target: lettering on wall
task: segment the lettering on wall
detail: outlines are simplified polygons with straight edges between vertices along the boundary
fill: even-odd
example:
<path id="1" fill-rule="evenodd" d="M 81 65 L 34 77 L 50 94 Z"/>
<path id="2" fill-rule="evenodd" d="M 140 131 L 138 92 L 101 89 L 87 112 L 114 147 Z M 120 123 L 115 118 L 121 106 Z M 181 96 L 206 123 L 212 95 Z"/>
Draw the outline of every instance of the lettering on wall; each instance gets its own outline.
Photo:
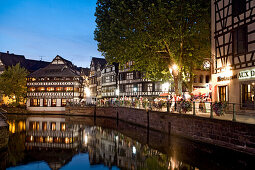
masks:
<path id="1" fill-rule="evenodd" d="M 238 74 L 238 79 L 244 79 L 255 78 L 255 68 L 254 70 L 250 70 L 242 71 Z"/>

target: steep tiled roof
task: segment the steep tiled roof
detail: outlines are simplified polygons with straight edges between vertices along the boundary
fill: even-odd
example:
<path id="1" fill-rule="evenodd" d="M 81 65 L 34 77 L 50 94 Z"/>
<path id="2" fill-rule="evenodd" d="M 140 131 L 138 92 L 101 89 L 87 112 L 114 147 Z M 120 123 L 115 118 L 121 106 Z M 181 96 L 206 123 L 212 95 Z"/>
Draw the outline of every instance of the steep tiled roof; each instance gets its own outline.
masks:
<path id="1" fill-rule="evenodd" d="M 38 70 L 30 74 L 28 77 L 75 77 L 80 76 L 80 72 L 77 68 L 77 67 L 73 65 L 70 61 L 66 60 L 59 56 L 56 56 L 50 64 L 45 67 Z M 60 64 L 53 62 L 57 60 L 62 62 Z"/>
<path id="2" fill-rule="evenodd" d="M 95 65 L 95 67 L 99 67 L 97 66 L 100 65 L 100 69 L 102 69 L 107 63 L 107 62 L 104 58 L 100 58 L 92 57 L 92 60 Z"/>

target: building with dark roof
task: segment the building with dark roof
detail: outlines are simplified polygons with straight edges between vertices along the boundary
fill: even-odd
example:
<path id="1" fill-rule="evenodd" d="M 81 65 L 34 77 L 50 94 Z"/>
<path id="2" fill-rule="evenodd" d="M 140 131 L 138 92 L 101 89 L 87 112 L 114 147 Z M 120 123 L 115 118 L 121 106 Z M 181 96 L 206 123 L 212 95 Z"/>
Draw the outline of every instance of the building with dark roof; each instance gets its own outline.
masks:
<path id="1" fill-rule="evenodd" d="M 30 73 L 35 71 L 41 68 L 43 68 L 47 66 L 50 62 L 35 60 L 27 59 L 22 55 L 17 55 L 12 53 L 12 54 L 7 51 L 6 53 L 0 52 L 0 75 L 7 67 L 12 66 L 14 66 L 19 63 L 20 63 L 20 66 L 28 70 Z"/>
<path id="2" fill-rule="evenodd" d="M 27 85 L 28 89 L 27 96 L 27 109 L 30 111 L 65 111 L 65 107 L 67 102 L 76 103 L 80 102 L 80 101 L 83 96 L 83 79 L 81 75 L 80 69 L 69 61 L 64 59 L 57 55 L 50 64 L 45 67 L 38 70 L 30 74 L 27 78 Z"/>

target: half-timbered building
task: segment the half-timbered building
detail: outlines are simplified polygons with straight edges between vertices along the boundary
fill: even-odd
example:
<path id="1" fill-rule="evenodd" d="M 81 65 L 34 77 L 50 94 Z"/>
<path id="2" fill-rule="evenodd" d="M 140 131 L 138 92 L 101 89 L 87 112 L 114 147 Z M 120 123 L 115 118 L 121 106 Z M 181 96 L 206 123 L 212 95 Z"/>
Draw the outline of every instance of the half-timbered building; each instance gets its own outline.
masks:
<path id="1" fill-rule="evenodd" d="M 27 109 L 30 111 L 65 111 L 65 107 L 68 102 L 73 103 L 79 103 L 83 95 L 83 87 L 82 85 L 83 81 L 80 73 L 78 68 L 71 63 L 70 61 L 66 60 L 59 56 L 56 56 L 53 60 L 49 65 L 30 74 L 27 78 L 27 85 L 28 89 L 27 96 Z"/>
<path id="2" fill-rule="evenodd" d="M 101 73 L 102 81 L 101 79 L 102 85 L 102 90 L 101 95 L 102 93 L 102 98 L 114 98 L 118 97 L 119 93 L 118 91 L 117 93 L 118 85 L 119 85 L 118 80 L 118 74 L 119 70 L 118 69 L 118 65 L 119 64 L 115 63 L 111 65 L 110 64 L 106 64 Z"/>
<path id="3" fill-rule="evenodd" d="M 101 58 L 92 57 L 91 63 L 90 66 L 89 84 L 90 93 L 91 93 L 90 95 L 92 99 L 92 101 L 96 101 L 97 98 L 102 98 L 101 90 L 102 86 L 101 77 L 101 71 L 107 63 L 105 59 Z"/>
<path id="4" fill-rule="evenodd" d="M 241 104 L 239 108 L 254 108 L 255 90 L 255 21 L 255 0 L 212 0 L 211 6 L 212 18 L 212 25 L 211 30 L 212 34 L 212 49 L 213 79 L 213 101 L 228 101 L 228 102 Z"/>
<path id="5" fill-rule="evenodd" d="M 167 93 L 169 89 L 168 90 L 169 86 L 165 90 L 163 86 L 162 88 L 162 82 L 154 82 L 148 79 L 144 78 L 144 74 L 139 71 L 132 71 L 131 68 L 134 63 L 131 61 L 120 68 L 119 73 L 119 95 L 125 97 L 123 96 L 132 97 L 157 97 L 161 95 L 159 94 L 166 93 Z"/>

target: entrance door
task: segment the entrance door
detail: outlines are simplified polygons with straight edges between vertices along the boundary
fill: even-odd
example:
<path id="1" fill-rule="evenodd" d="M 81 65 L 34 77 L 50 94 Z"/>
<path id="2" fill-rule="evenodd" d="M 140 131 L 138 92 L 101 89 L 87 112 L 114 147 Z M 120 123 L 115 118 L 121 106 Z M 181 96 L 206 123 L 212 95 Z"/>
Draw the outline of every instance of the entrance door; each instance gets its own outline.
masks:
<path id="1" fill-rule="evenodd" d="M 219 101 L 226 101 L 227 100 L 226 93 L 226 86 L 220 86 L 218 87 L 219 97 Z"/>

